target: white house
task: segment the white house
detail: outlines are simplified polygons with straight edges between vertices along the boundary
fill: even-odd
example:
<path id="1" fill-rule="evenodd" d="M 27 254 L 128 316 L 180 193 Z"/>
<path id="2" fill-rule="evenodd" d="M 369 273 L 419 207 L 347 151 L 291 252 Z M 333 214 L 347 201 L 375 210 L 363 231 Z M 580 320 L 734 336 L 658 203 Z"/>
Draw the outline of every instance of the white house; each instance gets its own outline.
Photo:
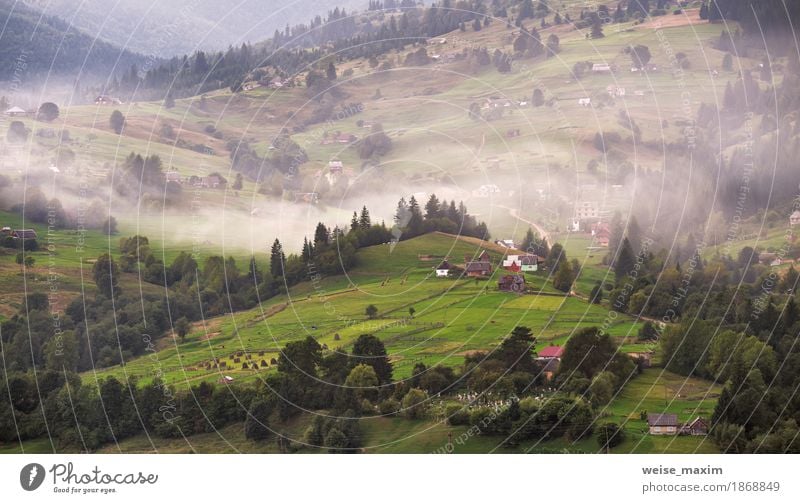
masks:
<path id="1" fill-rule="evenodd" d="M 796 210 L 791 214 L 790 219 L 790 224 L 791 226 L 800 225 L 800 210 Z"/>
<path id="2" fill-rule="evenodd" d="M 591 98 L 581 98 L 578 100 L 578 104 L 581 106 L 587 107 L 591 106 Z"/>
<path id="3" fill-rule="evenodd" d="M 26 115 L 26 114 L 25 110 L 19 107 L 15 106 L 6 110 L 5 113 L 8 116 L 13 117 L 22 116 Z"/>
<path id="4" fill-rule="evenodd" d="M 507 269 L 516 270 L 524 272 L 536 272 L 538 269 L 538 255 L 526 254 L 524 255 L 507 255 L 503 262 L 503 267 Z"/>
<path id="5" fill-rule="evenodd" d="M 445 260 L 436 268 L 436 277 L 446 277 L 448 276 L 451 269 L 451 267 L 449 263 Z"/>

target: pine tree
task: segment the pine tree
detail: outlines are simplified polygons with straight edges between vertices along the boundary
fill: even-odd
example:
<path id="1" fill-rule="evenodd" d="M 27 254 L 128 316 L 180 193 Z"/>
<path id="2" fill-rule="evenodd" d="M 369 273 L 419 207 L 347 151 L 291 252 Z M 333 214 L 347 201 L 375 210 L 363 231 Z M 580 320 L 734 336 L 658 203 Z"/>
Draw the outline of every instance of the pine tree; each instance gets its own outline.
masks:
<path id="1" fill-rule="evenodd" d="M 532 229 L 529 227 L 523 240 L 521 244 L 521 249 L 527 253 L 530 253 L 534 251 L 534 247 L 536 243 L 536 237 Z"/>
<path id="2" fill-rule="evenodd" d="M 276 238 L 272 246 L 270 256 L 270 272 L 273 278 L 283 277 L 283 268 L 285 261 L 285 255 L 280 241 Z"/>
<path id="3" fill-rule="evenodd" d="M 312 259 L 313 255 L 313 250 L 312 246 L 308 241 L 308 240 L 305 236 L 301 255 L 303 262 L 308 263 Z"/>
<path id="4" fill-rule="evenodd" d="M 361 212 L 358 224 L 362 230 L 368 230 L 371 226 L 371 220 L 369 212 L 365 205 L 363 206 Z"/>
<path id="5" fill-rule="evenodd" d="M 329 244 L 330 237 L 330 233 L 327 227 L 321 222 L 319 222 L 316 227 L 315 231 L 313 244 L 314 248 L 324 247 Z"/>
<path id="6" fill-rule="evenodd" d="M 431 194 L 428 201 L 425 206 L 425 220 L 429 221 L 438 218 L 440 215 L 440 204 L 438 199 L 435 194 Z"/>
<path id="7" fill-rule="evenodd" d="M 351 231 L 355 231 L 355 230 L 359 229 L 359 220 L 357 212 L 354 211 L 351 219 L 350 228 Z"/>
<path id="8" fill-rule="evenodd" d="M 624 237 L 615 263 L 615 273 L 617 280 L 619 280 L 630 273 L 634 269 L 636 261 L 636 257 L 628 239 Z"/>

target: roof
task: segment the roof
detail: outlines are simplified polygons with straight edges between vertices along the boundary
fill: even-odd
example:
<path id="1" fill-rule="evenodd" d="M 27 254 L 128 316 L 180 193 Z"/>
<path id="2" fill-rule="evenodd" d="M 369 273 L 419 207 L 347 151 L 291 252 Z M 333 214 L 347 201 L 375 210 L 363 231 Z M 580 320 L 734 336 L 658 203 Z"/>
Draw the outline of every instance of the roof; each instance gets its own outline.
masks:
<path id="1" fill-rule="evenodd" d="M 17 237 L 21 239 L 35 239 L 37 236 L 36 231 L 32 229 L 19 229 L 12 232 Z"/>
<path id="2" fill-rule="evenodd" d="M 476 261 L 467 263 L 465 268 L 466 272 L 491 272 L 491 264 L 488 262 Z"/>
<path id="3" fill-rule="evenodd" d="M 699 426 L 703 427 L 707 427 L 708 425 L 706 421 L 702 418 L 698 416 L 693 420 L 686 425 L 686 427 L 690 428 L 694 428 Z"/>
<path id="4" fill-rule="evenodd" d="M 444 260 L 437 268 L 437 270 L 447 270 L 451 269 L 451 267 L 448 261 Z"/>
<path id="5" fill-rule="evenodd" d="M 9 114 L 16 113 L 25 113 L 25 110 L 19 107 L 15 106 L 6 110 L 5 113 Z"/>
<path id="6" fill-rule="evenodd" d="M 790 218 L 800 218 L 800 210 L 795 210 L 790 216 Z"/>
<path id="7" fill-rule="evenodd" d="M 678 426 L 677 414 L 648 414 L 647 416 L 648 426 Z"/>
<path id="8" fill-rule="evenodd" d="M 524 255 L 519 257 L 519 258 L 521 265 L 538 265 L 538 256 L 536 255 Z"/>
<path id="9" fill-rule="evenodd" d="M 541 358 L 560 358 L 563 353 L 563 347 L 559 346 L 548 346 L 538 351 L 538 356 Z"/>

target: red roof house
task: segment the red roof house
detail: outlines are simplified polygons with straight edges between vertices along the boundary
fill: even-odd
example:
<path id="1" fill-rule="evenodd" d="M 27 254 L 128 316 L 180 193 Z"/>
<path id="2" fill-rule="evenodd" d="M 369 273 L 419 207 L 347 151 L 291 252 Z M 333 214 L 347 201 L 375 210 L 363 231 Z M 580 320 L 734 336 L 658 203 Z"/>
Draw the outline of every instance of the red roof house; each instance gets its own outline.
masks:
<path id="1" fill-rule="evenodd" d="M 561 359 L 563 352 L 563 347 L 559 346 L 548 346 L 538 351 L 538 358 L 557 359 Z"/>

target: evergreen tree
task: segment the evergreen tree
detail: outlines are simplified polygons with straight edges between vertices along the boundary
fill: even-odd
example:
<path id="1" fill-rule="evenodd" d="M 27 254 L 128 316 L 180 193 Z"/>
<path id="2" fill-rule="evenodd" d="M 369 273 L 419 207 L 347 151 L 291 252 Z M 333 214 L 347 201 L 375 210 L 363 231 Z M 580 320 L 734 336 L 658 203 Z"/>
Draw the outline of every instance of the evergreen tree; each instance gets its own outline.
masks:
<path id="1" fill-rule="evenodd" d="M 270 272 L 273 278 L 283 277 L 283 275 L 286 258 L 280 241 L 276 238 L 272 246 L 270 254 Z"/>
<path id="2" fill-rule="evenodd" d="M 371 226 L 371 220 L 369 212 L 365 205 L 363 206 L 361 212 L 358 223 L 359 227 L 363 230 L 368 230 Z"/>
<path id="3" fill-rule="evenodd" d="M 634 269 L 636 261 L 636 257 L 628 239 L 624 237 L 618 255 L 615 262 L 615 274 L 618 281 L 630 273 Z"/>

